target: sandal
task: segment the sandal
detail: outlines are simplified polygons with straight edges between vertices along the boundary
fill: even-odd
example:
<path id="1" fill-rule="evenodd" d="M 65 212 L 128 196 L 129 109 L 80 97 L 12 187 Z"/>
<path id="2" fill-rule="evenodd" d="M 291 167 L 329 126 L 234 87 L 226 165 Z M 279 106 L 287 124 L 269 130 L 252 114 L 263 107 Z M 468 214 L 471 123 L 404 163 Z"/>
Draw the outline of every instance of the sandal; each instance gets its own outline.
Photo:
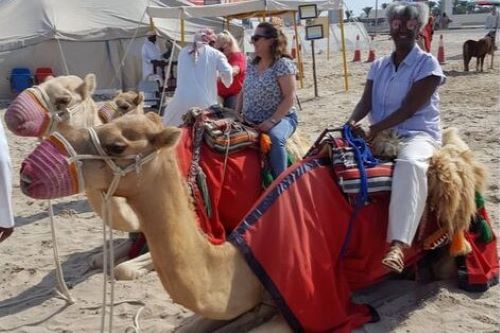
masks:
<path id="1" fill-rule="evenodd" d="M 403 271 L 404 267 L 404 255 L 402 250 L 400 246 L 396 245 L 393 245 L 387 253 L 381 263 L 393 271 L 397 273 L 401 273 Z"/>

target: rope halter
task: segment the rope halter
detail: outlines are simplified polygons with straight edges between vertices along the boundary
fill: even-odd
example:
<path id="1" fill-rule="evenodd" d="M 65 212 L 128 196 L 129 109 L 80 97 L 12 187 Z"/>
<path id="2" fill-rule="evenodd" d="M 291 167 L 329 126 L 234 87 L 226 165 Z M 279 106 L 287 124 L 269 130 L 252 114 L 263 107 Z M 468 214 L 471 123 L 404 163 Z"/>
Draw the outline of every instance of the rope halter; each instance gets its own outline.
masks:
<path id="1" fill-rule="evenodd" d="M 75 114 L 84 108 L 83 101 L 70 107 L 66 107 L 61 110 L 56 109 L 56 108 L 45 91 L 37 86 L 34 86 L 22 92 L 10 105 L 5 115 L 6 124 L 11 131 L 20 136 L 39 137 L 44 137 L 55 131 L 57 127 L 61 122 L 69 120 Z"/>
<path id="2" fill-rule="evenodd" d="M 55 132 L 46 140 L 41 143 L 26 159 L 23 163 L 21 171 L 22 188 L 23 192 L 31 197 L 39 199 L 47 199 L 63 197 L 79 193 L 85 189 L 85 181 L 82 170 L 83 160 L 104 160 L 113 173 L 113 179 L 105 195 L 106 199 L 110 198 L 115 191 L 121 178 L 132 171 L 139 173 L 144 164 L 154 159 L 158 153 L 158 149 L 145 156 L 140 154 L 118 157 L 108 155 L 103 149 L 97 134 L 93 128 L 87 128 L 92 142 L 98 154 L 78 154 L 73 147 L 61 133 Z M 132 164 L 122 167 L 116 164 L 116 160 L 132 160 Z"/>

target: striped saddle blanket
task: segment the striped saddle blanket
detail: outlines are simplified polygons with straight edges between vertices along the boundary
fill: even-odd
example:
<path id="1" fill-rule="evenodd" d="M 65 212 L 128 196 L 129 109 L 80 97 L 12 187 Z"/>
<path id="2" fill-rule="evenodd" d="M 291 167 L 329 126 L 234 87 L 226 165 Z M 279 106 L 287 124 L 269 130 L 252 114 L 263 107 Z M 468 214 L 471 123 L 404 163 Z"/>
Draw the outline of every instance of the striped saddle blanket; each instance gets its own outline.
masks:
<path id="1" fill-rule="evenodd" d="M 336 179 L 343 192 L 347 194 L 356 194 L 360 192 L 361 186 L 361 174 L 357 164 L 353 148 L 348 145 L 342 138 L 335 138 L 330 150 L 330 155 Z M 383 162 L 374 166 L 365 168 L 367 177 L 368 193 L 385 192 L 391 191 L 392 181 L 392 177 L 394 166 L 394 162 Z"/>
<path id="2" fill-rule="evenodd" d="M 203 126 L 203 138 L 205 143 L 211 148 L 217 152 L 224 153 L 230 153 L 242 150 L 251 146 L 258 148 L 259 138 L 259 132 L 255 129 L 242 123 L 240 118 L 236 111 L 215 105 L 205 109 L 192 108 L 184 118 L 184 123 L 188 125 L 198 122 Z"/>

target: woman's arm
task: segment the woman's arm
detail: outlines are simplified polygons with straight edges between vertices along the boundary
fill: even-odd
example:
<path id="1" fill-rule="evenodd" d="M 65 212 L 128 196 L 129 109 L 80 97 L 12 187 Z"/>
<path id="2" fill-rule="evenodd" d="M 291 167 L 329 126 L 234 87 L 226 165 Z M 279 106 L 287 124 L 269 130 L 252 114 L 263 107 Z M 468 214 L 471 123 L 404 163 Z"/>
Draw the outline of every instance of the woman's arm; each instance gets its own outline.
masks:
<path id="1" fill-rule="evenodd" d="M 427 77 L 414 83 L 405 98 L 400 108 L 396 111 L 381 121 L 370 126 L 367 136 L 372 137 L 384 129 L 390 128 L 401 123 L 414 115 L 417 110 L 421 108 L 424 104 L 428 103 L 434 92 L 435 92 L 441 81 L 441 77 L 433 75 Z"/>
<path id="2" fill-rule="evenodd" d="M 243 89 L 238 93 L 235 109 L 240 115 L 242 113 L 243 97 L 244 92 Z"/>
<path id="3" fill-rule="evenodd" d="M 258 126 L 261 131 L 267 131 L 271 128 L 283 118 L 294 104 L 294 100 L 296 92 L 296 86 L 295 75 L 283 75 L 278 77 L 278 83 L 282 92 L 283 98 L 276 111 L 271 118 L 263 122 Z"/>
<path id="4" fill-rule="evenodd" d="M 354 125 L 360 121 L 371 111 L 372 105 L 372 98 L 373 80 L 367 80 L 365 86 L 363 94 L 360 100 L 349 118 L 347 122 Z"/>

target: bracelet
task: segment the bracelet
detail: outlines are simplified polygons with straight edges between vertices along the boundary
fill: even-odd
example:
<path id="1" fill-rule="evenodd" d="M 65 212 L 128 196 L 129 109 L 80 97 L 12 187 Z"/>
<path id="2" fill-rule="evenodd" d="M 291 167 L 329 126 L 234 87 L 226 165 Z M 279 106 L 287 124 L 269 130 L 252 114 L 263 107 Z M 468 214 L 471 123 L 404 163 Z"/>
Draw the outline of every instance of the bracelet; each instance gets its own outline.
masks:
<path id="1" fill-rule="evenodd" d="M 270 118 L 269 120 L 273 125 L 274 123 L 274 125 L 278 123 L 279 121 L 274 118 Z"/>

